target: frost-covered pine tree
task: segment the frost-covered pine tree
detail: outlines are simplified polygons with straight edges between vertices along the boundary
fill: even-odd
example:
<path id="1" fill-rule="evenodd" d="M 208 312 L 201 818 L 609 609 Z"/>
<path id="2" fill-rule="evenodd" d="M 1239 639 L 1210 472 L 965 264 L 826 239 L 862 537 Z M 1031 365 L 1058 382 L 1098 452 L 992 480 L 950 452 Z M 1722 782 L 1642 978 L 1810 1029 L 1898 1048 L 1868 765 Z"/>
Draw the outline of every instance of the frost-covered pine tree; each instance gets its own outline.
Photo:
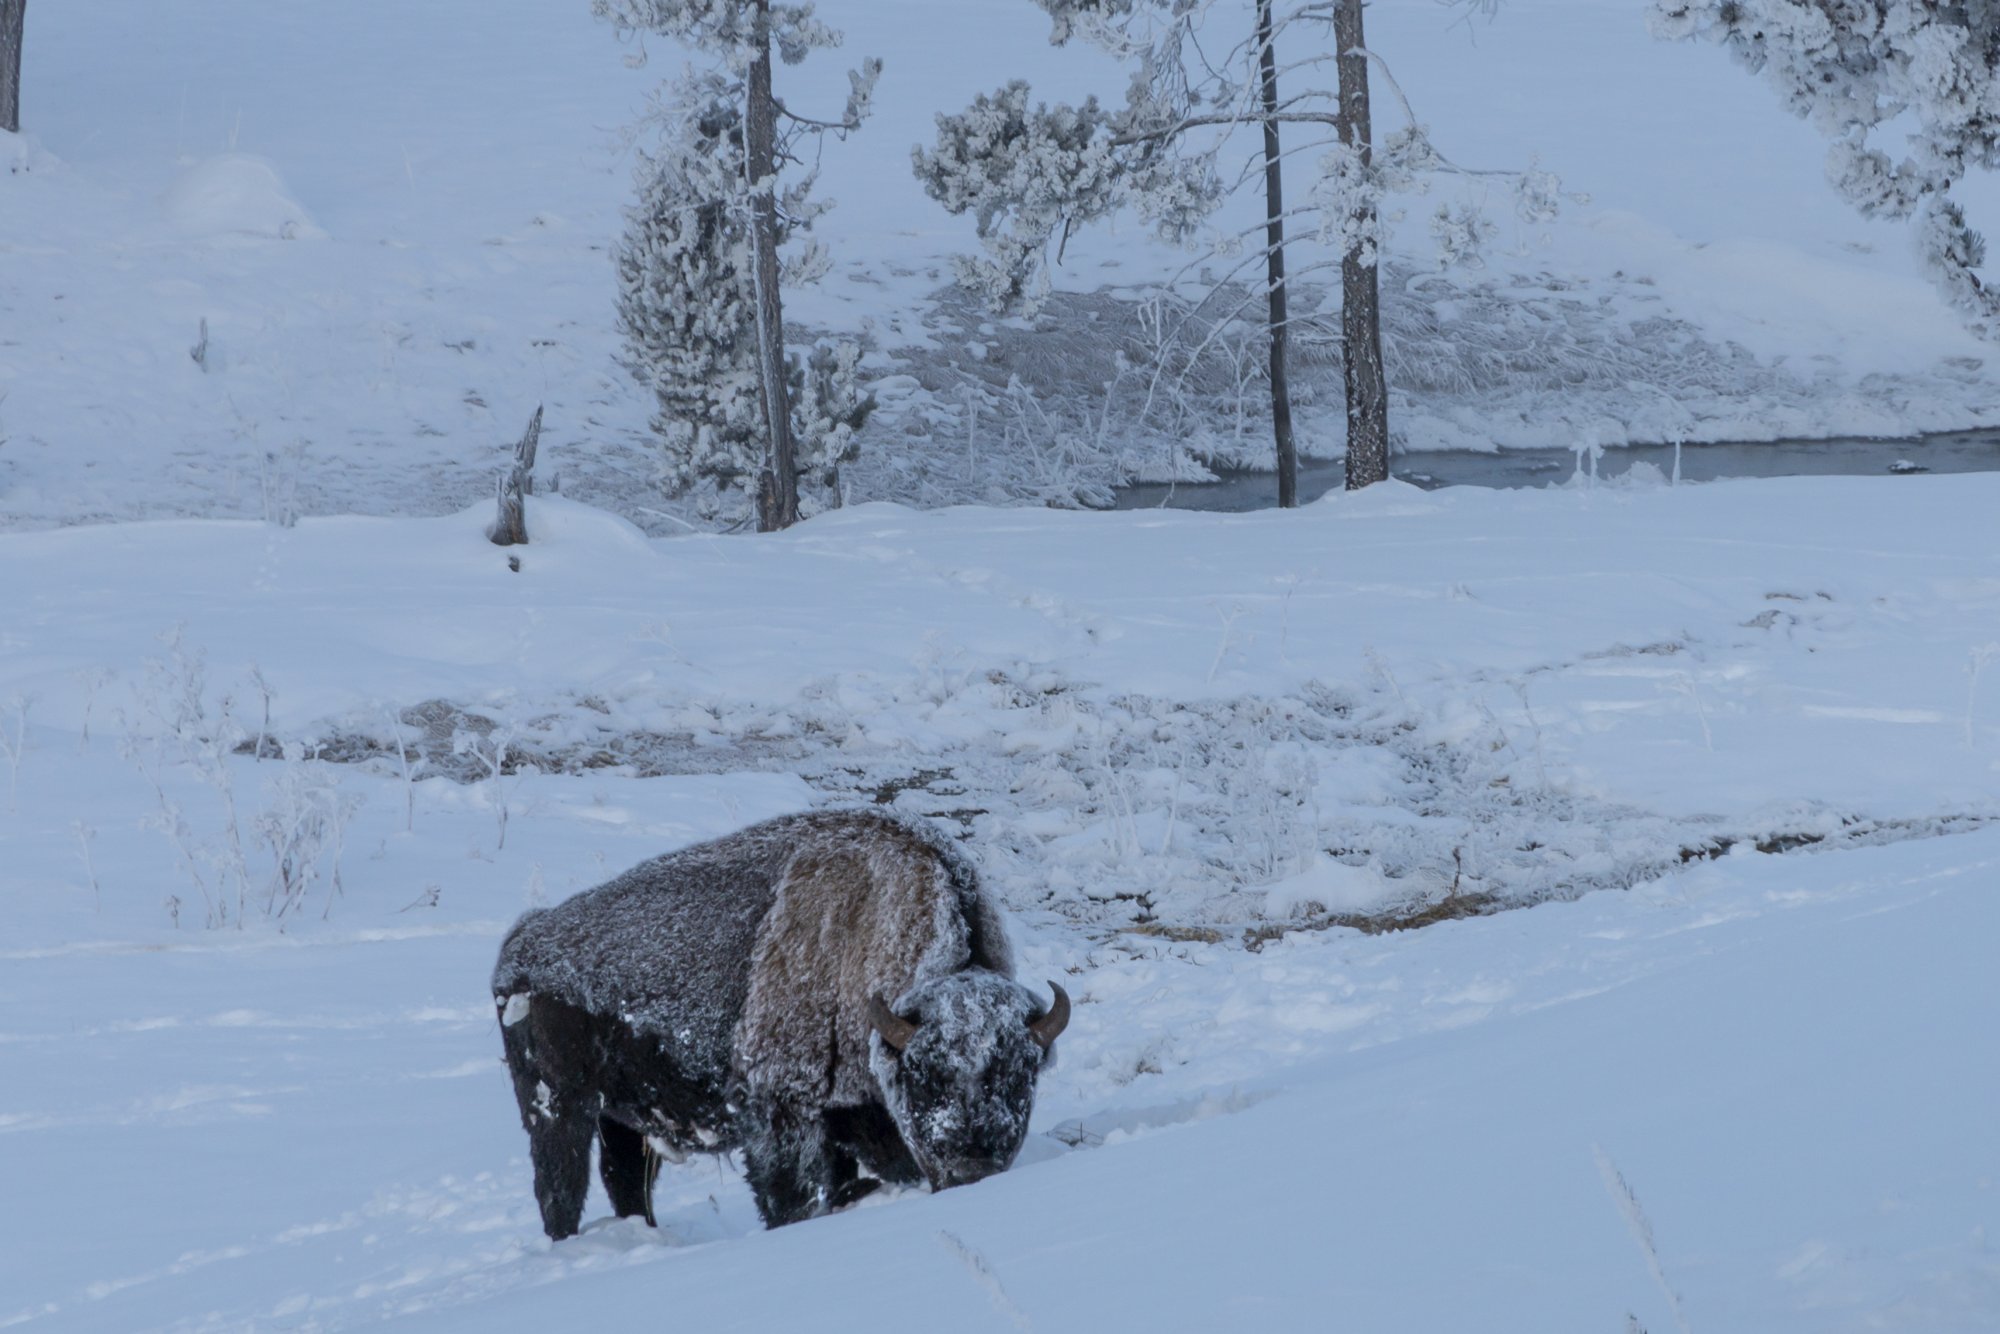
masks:
<path id="1" fill-rule="evenodd" d="M 1032 304 L 1048 292 L 1050 260 L 1075 228 L 1131 208 L 1172 243 L 1201 243 L 1224 255 L 1240 251 L 1247 236 L 1215 237 L 1206 221 L 1231 192 L 1262 185 L 1264 219 L 1247 234 L 1263 238 L 1225 273 L 1210 300 L 1260 265 L 1280 506 L 1296 505 L 1296 457 L 1287 366 L 1291 328 L 1290 285 L 1307 274 L 1337 266 L 1342 274 L 1342 336 L 1347 408 L 1347 484 L 1353 489 L 1386 478 L 1389 435 L 1377 281 L 1386 195 L 1422 188 L 1429 174 L 1450 169 L 1415 118 L 1378 147 L 1373 140 L 1362 0 L 1171 0 L 1032 0 L 1051 17 L 1053 44 L 1084 38 L 1126 61 L 1133 72 L 1124 107 L 1030 105 L 1029 85 L 1016 81 L 956 115 L 940 116 L 937 143 L 914 157 L 918 178 L 950 212 L 974 214 L 986 254 L 961 264 L 960 280 L 999 305 Z M 1433 229 L 1446 258 L 1474 262 L 1486 228 L 1476 211 L 1444 208 Z M 1338 252 L 1338 259 L 1287 268 L 1288 225 L 1302 220 L 1313 239 Z M 1316 151 L 1318 171 L 1302 203 L 1286 204 L 1286 162 Z M 1224 156 L 1234 131 L 1259 131 L 1263 148 L 1239 175 L 1226 174 Z M 1537 179 L 1538 201 L 1557 198 L 1553 177 L 1538 173 L 1490 173 Z M 1288 127 L 1316 137 L 1285 147 Z M 1279 50 L 1301 46 L 1310 54 L 1282 61 Z M 1329 63 L 1335 66 L 1334 86 L 1315 80 Z"/>
<path id="2" fill-rule="evenodd" d="M 706 482 L 722 490 L 750 487 L 767 464 L 757 357 L 755 295 L 750 274 L 747 217 L 738 202 L 742 177 L 740 108 L 718 78 L 690 88 L 667 111 L 659 152 L 641 156 L 639 195 L 616 253 L 619 316 L 635 369 L 657 396 L 654 426 L 663 447 L 660 471 L 669 490 L 681 495 Z"/>
<path id="3" fill-rule="evenodd" d="M 1984 237 L 1970 226 L 1951 192 L 1970 165 L 2000 165 L 2000 2 L 1984 0 L 1653 0 L 1649 17 L 1655 36 L 1667 39 L 1704 38 L 1724 46 L 1746 69 L 1764 74 L 1786 106 L 1830 139 L 1826 173 L 1836 190 L 1866 217 L 1912 218 L 1919 256 L 1941 293 L 1981 337 L 2000 338 L 2000 301 L 1977 274 L 1984 259 Z M 1885 151 L 1876 141 L 1885 134 L 1902 136 L 1901 152 Z"/>
<path id="4" fill-rule="evenodd" d="M 803 361 L 785 352 L 782 287 L 816 280 L 829 266 L 823 250 L 814 246 L 781 261 L 779 250 L 829 205 L 812 203 L 813 171 L 783 179 L 801 161 L 796 148 L 802 136 L 851 133 L 866 117 L 882 63 L 871 58 L 850 75 L 851 92 L 840 120 L 816 121 L 790 113 L 772 91 L 772 50 L 790 65 L 839 42 L 839 35 L 815 18 L 812 7 L 759 0 L 593 0 L 595 10 L 624 32 L 647 31 L 673 38 L 710 62 L 684 72 L 660 98 L 660 148 L 641 159 L 638 202 L 617 253 L 620 321 L 636 371 L 655 391 L 665 480 L 676 493 L 698 492 L 705 507 L 719 513 L 735 497 L 752 497 L 760 531 L 780 530 L 823 503 L 839 503 L 838 468 L 854 456 L 856 432 L 874 404 L 859 383 L 859 349 L 848 342 L 823 345 Z"/>

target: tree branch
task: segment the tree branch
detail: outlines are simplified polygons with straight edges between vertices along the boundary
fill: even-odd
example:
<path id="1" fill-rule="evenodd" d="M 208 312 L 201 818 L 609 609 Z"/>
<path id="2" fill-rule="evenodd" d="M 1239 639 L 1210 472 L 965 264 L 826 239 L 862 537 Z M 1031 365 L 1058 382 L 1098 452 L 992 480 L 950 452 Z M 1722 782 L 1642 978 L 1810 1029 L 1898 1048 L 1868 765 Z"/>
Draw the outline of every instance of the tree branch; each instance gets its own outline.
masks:
<path id="1" fill-rule="evenodd" d="M 1259 113 L 1243 115 L 1208 115 L 1184 117 L 1172 125 L 1153 130 L 1129 132 L 1115 136 L 1110 141 L 1113 146 L 1124 147 L 1170 139 L 1190 129 L 1218 125 L 1247 125 L 1307 123 L 1339 127 L 1340 119 L 1336 113 L 1292 111 L 1270 116 Z"/>
<path id="2" fill-rule="evenodd" d="M 782 99 L 774 99 L 774 106 L 777 113 L 790 121 L 812 130 L 831 131 L 844 134 L 858 129 L 861 123 L 858 119 L 839 121 L 828 121 L 804 116 L 791 112 Z"/>

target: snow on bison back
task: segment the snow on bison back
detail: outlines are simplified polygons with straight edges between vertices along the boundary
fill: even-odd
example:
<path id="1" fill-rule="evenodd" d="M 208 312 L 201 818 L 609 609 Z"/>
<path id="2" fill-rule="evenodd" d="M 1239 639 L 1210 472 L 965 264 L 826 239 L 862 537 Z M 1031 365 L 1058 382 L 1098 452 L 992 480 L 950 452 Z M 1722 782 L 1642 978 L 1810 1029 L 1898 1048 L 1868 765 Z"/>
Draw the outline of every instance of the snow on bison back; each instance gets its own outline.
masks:
<path id="1" fill-rule="evenodd" d="M 504 939 L 492 982 L 508 1062 L 529 1144 L 544 1229 L 556 1240 L 576 1233 L 588 1187 L 591 1140 L 598 1140 L 600 1176 L 618 1215 L 651 1217 L 650 1195 L 659 1159 L 740 1148 L 760 1213 L 768 1227 L 808 1218 L 861 1197 L 882 1181 L 945 1187 L 973 1182 L 1010 1166 L 1026 1135 L 1037 1078 L 1069 1016 L 1069 998 L 1056 985 L 1048 1008 L 1012 979 L 1011 955 L 997 910 L 968 862 L 937 832 L 875 811 L 829 811 L 781 817 L 641 864 L 552 908 L 527 912 Z"/>

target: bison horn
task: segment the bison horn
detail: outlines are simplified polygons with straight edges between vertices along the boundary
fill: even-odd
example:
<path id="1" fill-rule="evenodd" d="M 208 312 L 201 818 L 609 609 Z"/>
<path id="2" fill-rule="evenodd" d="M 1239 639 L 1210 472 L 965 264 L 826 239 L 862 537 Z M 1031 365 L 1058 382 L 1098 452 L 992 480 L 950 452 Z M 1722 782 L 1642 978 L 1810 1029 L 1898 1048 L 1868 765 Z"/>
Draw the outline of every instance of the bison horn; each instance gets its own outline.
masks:
<path id="1" fill-rule="evenodd" d="M 1053 997 L 1049 1010 L 1040 1018 L 1031 1022 L 1029 1026 L 1032 1036 L 1045 1050 L 1050 1048 L 1068 1024 L 1070 1016 L 1070 1002 L 1064 988 L 1050 980 Z"/>
<path id="2" fill-rule="evenodd" d="M 878 994 L 871 997 L 870 1018 L 872 1026 L 890 1048 L 900 1052 L 916 1033 L 917 1025 L 895 1014 Z"/>

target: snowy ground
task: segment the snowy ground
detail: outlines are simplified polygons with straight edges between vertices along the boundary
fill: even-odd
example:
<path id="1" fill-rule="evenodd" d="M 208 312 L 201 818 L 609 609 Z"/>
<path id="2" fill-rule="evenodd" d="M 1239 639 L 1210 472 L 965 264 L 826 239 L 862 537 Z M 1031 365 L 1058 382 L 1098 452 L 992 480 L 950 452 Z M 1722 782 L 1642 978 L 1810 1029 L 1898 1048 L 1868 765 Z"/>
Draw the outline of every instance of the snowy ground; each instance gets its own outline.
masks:
<path id="1" fill-rule="evenodd" d="M 490 492 L 494 470 L 538 401 L 549 405 L 544 468 L 655 532 L 672 530 L 651 484 L 644 396 L 617 365 L 608 250 L 630 194 L 630 128 L 673 51 L 636 70 L 582 1 L 271 6 L 248 0 L 108 0 L 38 9 L 25 68 L 28 137 L 0 149 L 0 455 L 0 523 L 13 528 L 140 516 L 451 512 Z M 1649 40 L 1639 5 L 1592 0 L 1510 0 L 1495 23 L 1467 27 L 1431 0 L 1384 0 L 1371 8 L 1372 37 L 1444 150 L 1471 166 L 1543 165 L 1589 196 L 1543 234 L 1506 221 L 1487 270 L 1433 275 L 1425 222 L 1441 196 L 1411 200 L 1388 296 L 1398 429 L 1411 449 L 1914 433 L 1994 422 L 1986 359 L 1918 276 L 1901 230 L 1856 219 L 1821 181 L 1821 143 L 1716 51 Z M 922 197 L 907 162 L 937 113 L 1022 74 L 1051 98 L 1118 92 L 1125 80 L 1096 55 L 1047 48 L 1045 16 L 1026 0 L 954 0 L 949 59 L 921 0 L 826 4 L 848 47 L 786 74 L 798 105 L 837 105 L 851 59 L 886 57 L 874 122 L 828 154 L 822 190 L 841 205 L 822 225 L 839 269 L 789 308 L 801 327 L 866 335 L 885 380 L 869 458 L 849 476 L 862 498 L 924 501 L 1090 495 L 1129 472 L 1190 476 L 1189 446 L 1254 461 L 1265 446 L 1255 419 L 1239 433 L 1212 394 L 1194 424 L 1139 421 L 1136 383 L 1119 381 L 1109 416 L 1094 407 L 1132 325 L 1129 296 L 1188 262 L 1127 227 L 1073 237 L 1059 281 L 1109 321 L 1012 329 L 935 300 L 971 231 Z M 1303 448 L 1327 456 L 1342 448 L 1334 372 L 1302 367 Z M 1031 407 L 1001 392 L 1016 372 L 1036 393 Z M 1969 181 L 1968 208 L 1994 203 Z"/>
<path id="2" fill-rule="evenodd" d="M 0 149 L 0 1005 L 0 1328 L 32 1331 L 707 1328 L 1693 1332 L 1963 1331 L 2000 1328 L 1995 934 L 2000 928 L 2000 475 L 1667 486 L 1641 469 L 1619 486 L 1499 493 L 1387 485 L 1292 512 L 1232 516 L 856 505 L 773 539 L 685 534 L 650 487 L 643 399 L 617 366 L 607 255 L 629 187 L 629 125 L 671 52 L 634 71 L 583 2 L 108 0 L 31 7 L 23 137 Z M 556 1248 L 541 1237 L 484 979 L 510 919 L 659 851 L 805 805 L 878 801 L 960 831 L 1010 908 L 1026 979 L 1060 978 L 1079 1003 L 1017 1169 L 967 1190 L 873 1198 L 844 1215 L 764 1235 L 731 1164 L 693 1162 L 662 1178 L 659 1232 L 602 1221 Z M 1590 195 L 1547 234 L 1510 236 L 1485 273 L 1437 279 L 1405 238 L 1399 416 L 1412 447 L 1917 431 L 1992 420 L 1986 361 L 1918 277 L 1897 230 L 1853 219 L 1821 182 L 1818 141 L 1715 52 L 1650 43 L 1636 3 L 1512 0 L 1474 38 L 1429 0 L 1380 0 L 1370 31 L 1444 149 L 1474 166 L 1541 162 Z M 940 54 L 930 0 L 824 0 L 852 55 L 886 55 L 877 121 L 827 160 L 835 275 L 791 308 L 805 327 L 871 333 L 887 402 L 863 499 L 1047 495 L 1185 459 L 1080 457 L 1060 433 L 1110 357 L 1130 293 L 1179 263 L 1126 230 L 1071 241 L 1061 328 L 995 327 L 937 292 L 967 231 L 923 200 L 905 165 L 934 113 L 1023 72 L 1051 97 L 1118 87 L 1086 54 L 1051 52 L 1028 0 L 951 0 L 953 47 Z M 481 535 L 501 455 L 540 400 L 565 496 L 534 499 L 518 572 Z M 843 88 L 841 59 L 799 71 L 799 102 Z M 1560 370 L 1558 386 L 1490 355 L 1517 343 Z M 988 402 L 1016 369 L 1049 389 Z M 991 462 L 1009 427 L 1041 453 Z"/>
<path id="3" fill-rule="evenodd" d="M 35 575 L 0 590 L 8 939 L 0 972 L 0 1159 L 15 1206 L 0 1225 L 0 1324 L 34 1330 L 338 1329 L 406 1316 L 419 1328 L 488 1331 L 659 1318 L 754 1329 L 815 1317 L 834 1328 L 1606 1330 L 1977 1330 L 2000 1322 L 1991 1053 L 2000 796 L 2000 585 L 1989 525 L 2000 480 L 1968 476 L 1429 494 L 1396 484 L 1289 513 L 1239 516 L 851 509 L 778 537 L 652 539 L 574 501 L 536 501 L 519 573 L 479 533 L 484 517 L 151 523 L 7 535 L 0 561 Z M 935 1197 L 909 1193 L 766 1237 L 730 1167 L 696 1161 L 663 1180 L 661 1231 L 605 1223 L 553 1249 L 540 1235 L 483 979 L 506 921 L 656 851 L 799 805 L 880 796 L 962 827 L 1012 909 L 1028 978 L 1062 977 L 1079 1004 L 1021 1164 L 1003 1178 Z M 1548 901 L 1381 936 L 1325 923 L 1453 904 L 1473 910 Z M 308 759 L 398 734 L 437 771 Z M 550 767 L 479 778 L 500 740 Z"/>

